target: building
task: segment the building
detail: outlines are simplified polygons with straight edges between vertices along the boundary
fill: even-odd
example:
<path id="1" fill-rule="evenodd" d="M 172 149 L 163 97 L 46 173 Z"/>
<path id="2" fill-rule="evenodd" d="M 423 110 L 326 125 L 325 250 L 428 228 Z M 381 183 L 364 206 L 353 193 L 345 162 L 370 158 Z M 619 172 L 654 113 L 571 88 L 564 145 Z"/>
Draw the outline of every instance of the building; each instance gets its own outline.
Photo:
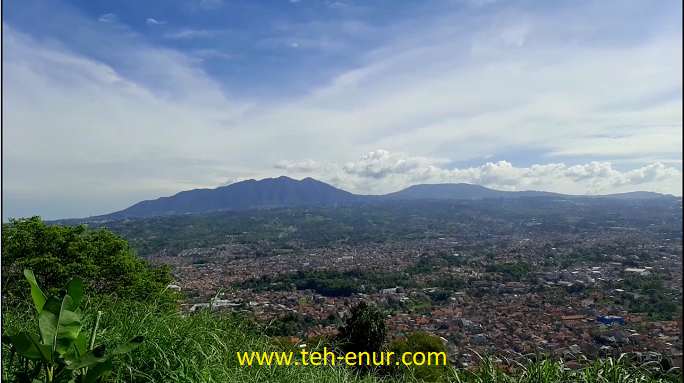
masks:
<path id="1" fill-rule="evenodd" d="M 624 324 L 624 318 L 617 316 L 601 316 L 597 317 L 597 322 L 608 324 L 611 324 L 616 322 L 620 324 Z"/>

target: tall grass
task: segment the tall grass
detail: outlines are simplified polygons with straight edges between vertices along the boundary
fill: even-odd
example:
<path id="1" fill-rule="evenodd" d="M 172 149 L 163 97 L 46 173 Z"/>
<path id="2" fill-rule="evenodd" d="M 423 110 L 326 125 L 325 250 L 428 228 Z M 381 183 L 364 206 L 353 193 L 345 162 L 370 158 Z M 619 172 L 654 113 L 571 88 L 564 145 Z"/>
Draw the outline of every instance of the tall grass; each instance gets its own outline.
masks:
<path id="1" fill-rule="evenodd" d="M 138 349 L 115 360 L 115 370 L 108 381 L 115 382 L 186 382 L 190 383 L 259 382 L 373 382 L 388 381 L 417 382 L 408 368 L 398 376 L 389 377 L 361 376 L 351 367 L 337 365 L 333 366 L 240 366 L 236 356 L 237 351 L 281 351 L 272 340 L 262 334 L 251 320 L 234 315 L 220 315 L 204 312 L 185 317 L 179 314 L 160 310 L 153 305 L 133 302 L 112 300 L 86 303 L 84 308 L 86 313 L 86 329 L 92 325 L 93 317 L 87 314 L 103 311 L 98 342 L 110 346 L 119 344 L 137 335 L 144 335 L 146 340 Z M 575 371 L 566 371 L 561 364 L 549 361 L 518 366 L 518 371 L 514 374 L 506 373 L 496 368 L 493 363 L 486 363 L 478 372 L 459 372 L 448 378 L 454 382 L 484 383 L 505 382 L 531 383 L 592 382 L 682 382 L 681 375 L 668 374 L 658 376 L 642 368 L 624 366 L 623 360 L 609 359 Z M 34 326 L 34 314 L 29 306 L 2 307 L 2 333 L 9 334 L 30 329 Z M 7 360 L 7 349 L 3 347 L 3 359 Z"/>
<path id="2" fill-rule="evenodd" d="M 104 312 L 99 324 L 98 344 L 112 346 L 138 335 L 144 335 L 146 340 L 138 349 L 115 360 L 115 369 L 108 382 L 155 382 L 159 383 L 178 382 L 198 383 L 251 382 L 371 382 L 376 381 L 371 377 L 360 377 L 351 370 L 327 366 L 240 366 L 236 355 L 237 351 L 282 351 L 269 339 L 261 335 L 250 320 L 233 315 L 219 315 L 203 312 L 184 318 L 178 313 L 158 310 L 154 305 L 133 302 L 111 301 L 85 304 L 86 322 L 84 326 L 87 332 L 95 318 L 87 313 Z M 34 327 L 34 313 L 27 307 L 4 307 L 2 314 L 3 334 L 11 334 Z M 3 356 L 8 356 L 4 347 Z"/>

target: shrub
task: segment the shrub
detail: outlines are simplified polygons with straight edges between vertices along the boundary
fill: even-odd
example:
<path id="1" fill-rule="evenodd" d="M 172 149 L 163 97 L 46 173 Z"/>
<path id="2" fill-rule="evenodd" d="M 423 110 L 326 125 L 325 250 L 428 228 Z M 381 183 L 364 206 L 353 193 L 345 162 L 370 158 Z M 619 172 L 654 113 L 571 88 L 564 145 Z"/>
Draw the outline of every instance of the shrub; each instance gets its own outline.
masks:
<path id="1" fill-rule="evenodd" d="M 118 355 L 126 353 L 138 347 L 142 343 L 143 337 L 136 337 L 126 344 L 116 348 L 113 352 L 106 354 L 104 345 L 95 347 L 100 312 L 93 328 L 88 346 L 86 336 L 81 332 L 83 315 L 80 306 L 83 295 L 83 280 L 79 277 L 72 278 L 57 294 L 47 297 L 38 286 L 34 275 L 29 269 L 23 272 L 30 285 L 31 295 L 38 314 L 38 333 L 25 331 L 12 335 L 3 335 L 2 343 L 10 347 L 9 371 L 13 374 L 16 382 L 54 382 L 87 383 L 103 382 L 112 371 L 113 367 L 112 359 Z M 16 360 L 17 367 L 13 369 Z"/>
<path id="2" fill-rule="evenodd" d="M 386 340 L 387 334 L 385 319 L 385 315 L 378 309 L 364 302 L 360 302 L 350 310 L 350 315 L 340 329 L 337 339 L 343 352 L 380 352 Z"/>

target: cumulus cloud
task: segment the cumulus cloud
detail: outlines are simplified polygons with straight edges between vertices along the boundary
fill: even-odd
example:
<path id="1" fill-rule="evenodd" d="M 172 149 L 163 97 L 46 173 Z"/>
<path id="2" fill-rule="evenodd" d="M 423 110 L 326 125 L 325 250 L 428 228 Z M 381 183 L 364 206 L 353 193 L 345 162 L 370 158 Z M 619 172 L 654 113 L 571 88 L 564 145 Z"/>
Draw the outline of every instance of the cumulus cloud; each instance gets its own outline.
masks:
<path id="1" fill-rule="evenodd" d="M 449 159 L 418 157 L 412 157 L 402 153 L 391 153 L 385 150 L 376 150 L 355 161 L 343 165 L 318 163 L 311 160 L 305 163 L 282 161 L 275 167 L 279 169 L 293 169 L 330 182 L 338 187 L 359 193 L 383 194 L 421 183 L 470 183 L 501 190 L 534 190 L 551 191 L 569 194 L 603 194 L 616 192 L 642 190 L 646 184 L 652 190 L 656 190 L 666 193 L 673 193 L 682 181 L 682 172 L 672 167 L 667 167 L 660 162 L 627 171 L 619 171 L 609 162 L 599 162 L 595 161 L 582 165 L 569 166 L 563 163 L 536 164 L 528 167 L 517 167 L 508 161 L 488 162 L 480 166 L 464 168 L 448 168 Z M 317 171 L 325 168 L 324 172 Z"/>
<path id="2" fill-rule="evenodd" d="M 434 165 L 451 162 L 447 159 L 419 157 L 408 157 L 399 153 L 391 153 L 385 150 L 378 150 L 369 153 L 356 161 L 347 163 L 342 170 L 346 173 L 370 178 L 381 179 L 389 175 L 396 174 L 403 174 L 422 169 L 428 168 Z"/>

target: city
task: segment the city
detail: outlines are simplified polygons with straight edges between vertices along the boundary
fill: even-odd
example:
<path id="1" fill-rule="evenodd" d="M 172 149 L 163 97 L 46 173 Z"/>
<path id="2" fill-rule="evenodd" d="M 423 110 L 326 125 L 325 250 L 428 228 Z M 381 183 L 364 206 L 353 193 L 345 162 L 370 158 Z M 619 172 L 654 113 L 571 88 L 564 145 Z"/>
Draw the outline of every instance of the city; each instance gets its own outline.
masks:
<path id="1" fill-rule="evenodd" d="M 465 226 L 470 217 L 444 222 L 445 227 L 460 227 L 456 233 L 437 230 L 423 232 L 425 238 L 390 241 L 365 241 L 311 248 L 305 241 L 291 240 L 289 248 L 272 249 L 268 240 L 243 241 L 254 233 L 233 234 L 219 247 L 177 250 L 177 255 L 150 256 L 153 264 L 172 264 L 173 287 L 188 296 L 182 307 L 189 312 L 203 308 L 252 313 L 262 324 L 277 320 L 300 323 L 273 333 L 303 343 L 313 337 L 334 335 L 351 306 L 363 300 L 388 311 L 387 323 L 392 339 L 399 339 L 408 333 L 422 331 L 442 337 L 454 363 L 463 367 L 476 363 L 476 355 L 493 354 L 512 361 L 529 354 L 546 353 L 565 360 L 568 368 L 579 368 L 582 357 L 593 359 L 625 353 L 642 363 L 668 356 L 676 367 L 682 364 L 682 251 L 681 234 L 659 231 L 665 227 L 661 211 L 624 211 L 624 207 L 635 202 L 611 203 L 595 202 L 582 219 L 596 219 L 591 229 L 577 232 L 575 225 L 538 230 L 546 214 L 557 214 L 557 202 L 548 202 L 539 218 L 526 221 L 512 219 L 518 212 L 482 214 Z M 312 217 L 312 208 L 288 211 L 292 222 L 281 221 L 284 231 L 295 235 L 299 216 Z M 620 223 L 613 220 L 597 221 L 603 213 L 617 213 L 618 206 L 627 218 Z M 677 211 L 676 200 L 658 205 L 664 211 Z M 474 205 L 478 202 L 459 202 L 457 207 Z M 517 203 L 519 209 L 531 208 L 524 203 Z M 646 225 L 647 230 L 634 230 L 638 225 Z M 443 201 L 442 208 L 457 204 Z M 675 226 L 682 220 L 673 215 Z"/>

